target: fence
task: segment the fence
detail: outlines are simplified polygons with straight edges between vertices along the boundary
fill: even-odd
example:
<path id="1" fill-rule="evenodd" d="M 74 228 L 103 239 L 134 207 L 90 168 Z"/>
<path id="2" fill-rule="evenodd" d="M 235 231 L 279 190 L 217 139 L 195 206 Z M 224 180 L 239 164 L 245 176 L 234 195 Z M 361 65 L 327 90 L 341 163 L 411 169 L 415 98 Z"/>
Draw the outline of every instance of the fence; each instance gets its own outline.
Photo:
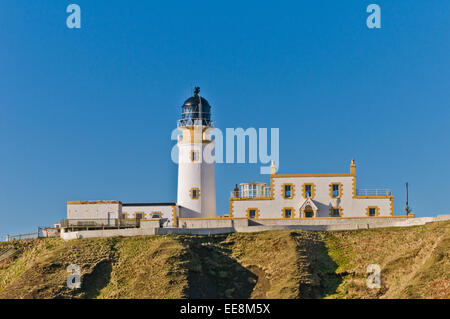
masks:
<path id="1" fill-rule="evenodd" d="M 38 231 L 36 232 L 23 234 L 11 235 L 8 234 L 4 237 L 6 237 L 6 241 L 19 240 L 37 238 L 58 237 L 59 237 L 59 230 L 58 228 L 50 227 L 38 227 Z"/>
<path id="2" fill-rule="evenodd" d="M 14 235 L 6 235 L 6 241 L 18 240 L 27 239 L 35 238 L 39 238 L 40 236 L 39 237 L 40 232 L 39 231 L 37 232 L 24 234 Z"/>
<path id="3" fill-rule="evenodd" d="M 102 228 L 138 228 L 140 225 L 140 219 L 66 219 L 61 221 L 61 228 L 88 228 L 92 229 L 97 228 L 97 229 Z"/>

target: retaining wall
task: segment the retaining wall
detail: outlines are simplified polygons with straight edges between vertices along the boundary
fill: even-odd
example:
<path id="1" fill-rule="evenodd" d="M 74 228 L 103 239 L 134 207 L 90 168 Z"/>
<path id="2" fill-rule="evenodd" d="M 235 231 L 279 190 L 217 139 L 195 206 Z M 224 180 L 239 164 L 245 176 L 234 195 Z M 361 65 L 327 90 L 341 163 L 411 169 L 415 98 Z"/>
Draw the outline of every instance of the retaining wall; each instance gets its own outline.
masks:
<path id="1" fill-rule="evenodd" d="M 422 225 L 430 222 L 450 220 L 450 215 L 439 215 L 435 217 L 410 218 L 404 217 L 368 218 L 311 219 L 291 220 L 259 220 L 237 219 L 182 219 L 180 223 L 180 228 L 167 228 L 153 227 L 157 225 L 152 222 L 141 224 L 141 228 L 99 230 L 68 232 L 61 232 L 61 238 L 67 240 L 79 238 L 109 237 L 116 236 L 170 235 L 210 235 L 223 234 L 235 232 L 255 232 L 273 230 L 284 230 L 288 229 L 297 230 L 320 231 L 345 230 L 350 230 L 391 227 L 404 227 Z"/>

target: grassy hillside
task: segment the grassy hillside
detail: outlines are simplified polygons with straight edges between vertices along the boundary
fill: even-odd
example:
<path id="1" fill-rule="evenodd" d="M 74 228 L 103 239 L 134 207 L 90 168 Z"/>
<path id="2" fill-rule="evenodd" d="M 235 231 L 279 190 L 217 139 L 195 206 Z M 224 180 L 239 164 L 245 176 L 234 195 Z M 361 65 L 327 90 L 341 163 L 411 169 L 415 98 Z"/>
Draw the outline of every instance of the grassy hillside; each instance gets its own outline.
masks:
<path id="1" fill-rule="evenodd" d="M 83 239 L 65 242 L 58 239 L 38 239 L 16 242 L 0 243 L 0 252 L 12 247 L 18 251 L 16 255 L 0 262 L 0 298 L 450 298 L 450 222 L 440 222 L 418 227 L 329 232 L 275 231 L 256 233 L 239 233 L 206 237 L 194 236 L 157 236 L 126 238 Z M 369 264 L 381 265 L 382 285 L 381 289 L 369 289 L 366 285 L 366 269 Z M 69 264 L 78 264 L 82 272 L 82 287 L 73 291 L 66 286 L 67 274 L 66 269 Z"/>

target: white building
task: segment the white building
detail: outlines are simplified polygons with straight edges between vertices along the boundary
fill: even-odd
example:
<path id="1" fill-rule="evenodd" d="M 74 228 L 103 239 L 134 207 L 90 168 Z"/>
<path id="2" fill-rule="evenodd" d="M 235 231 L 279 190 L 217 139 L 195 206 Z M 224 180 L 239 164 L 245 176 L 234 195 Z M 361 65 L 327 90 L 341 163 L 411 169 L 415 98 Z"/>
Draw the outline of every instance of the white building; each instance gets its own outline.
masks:
<path id="1" fill-rule="evenodd" d="M 123 203 L 117 200 L 97 201 L 67 201 L 67 219 L 62 223 L 64 228 L 68 229 L 87 228 L 93 229 L 98 228 L 103 228 L 139 227 L 140 223 L 131 221 L 145 221 L 159 219 L 161 227 L 178 227 L 177 218 L 216 218 L 216 203 L 214 161 L 202 158 L 205 148 L 214 148 L 214 142 L 210 140 L 210 132 L 213 128 L 211 118 L 211 107 L 206 99 L 199 95 L 200 89 L 195 87 L 194 95 L 185 101 L 182 107 L 181 118 L 176 125 L 181 132 L 177 144 L 179 153 L 178 176 L 178 191 L 176 203 Z"/>
<path id="2" fill-rule="evenodd" d="M 213 224 L 226 224 L 225 219 L 274 220 L 296 220 L 330 218 L 337 219 L 346 218 L 389 217 L 393 216 L 393 197 L 390 190 L 357 190 L 356 185 L 356 164 L 352 161 L 349 173 L 337 174 L 277 174 L 275 164 L 271 166 L 270 184 L 262 183 L 243 183 L 233 191 L 230 200 L 230 215 L 218 217 L 216 213 L 216 201 L 214 163 L 213 157 L 207 157 L 214 150 L 214 143 L 209 136 L 213 125 L 211 118 L 211 107 L 206 99 L 199 95 L 200 88 L 196 88 L 193 96 L 186 100 L 182 106 L 182 114 L 177 126 L 181 133 L 177 143 L 179 154 L 177 203 L 123 203 L 117 200 L 107 201 L 67 201 L 67 220 L 62 221 L 61 226 L 65 232 L 83 229 L 88 230 L 134 228 L 147 228 L 156 225 L 163 228 L 176 228 L 185 225 L 199 225 L 198 229 Z"/>
<path id="3" fill-rule="evenodd" d="M 256 219 L 288 219 L 321 218 L 362 217 L 386 217 L 393 216 L 393 198 L 392 193 L 389 189 L 373 190 L 357 190 L 356 185 L 356 165 L 352 159 L 349 173 L 337 174 L 277 174 L 274 162 L 271 167 L 270 186 L 263 183 L 243 183 L 232 192 L 230 200 L 230 217 Z"/>
<path id="4" fill-rule="evenodd" d="M 215 183 L 214 162 L 213 158 L 203 158 L 204 154 L 208 154 L 205 148 L 214 149 L 214 143 L 210 138 L 210 132 L 213 128 L 211 118 L 211 108 L 207 100 L 199 96 L 199 87 L 194 90 L 194 96 L 185 101 L 182 107 L 182 119 L 178 121 L 178 128 L 183 134 L 179 136 L 178 143 L 178 180 L 177 203 L 179 207 L 179 216 L 183 218 L 216 218 L 216 200 Z"/>

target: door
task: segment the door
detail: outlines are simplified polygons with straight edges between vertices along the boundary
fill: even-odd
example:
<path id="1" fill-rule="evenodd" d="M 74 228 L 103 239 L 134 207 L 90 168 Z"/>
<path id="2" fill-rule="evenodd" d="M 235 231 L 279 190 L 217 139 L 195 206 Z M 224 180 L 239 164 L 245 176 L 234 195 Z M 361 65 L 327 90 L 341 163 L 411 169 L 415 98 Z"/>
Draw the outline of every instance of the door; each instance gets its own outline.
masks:
<path id="1" fill-rule="evenodd" d="M 114 227 L 114 221 L 113 214 L 112 212 L 108 212 L 108 226 L 112 227 L 113 225 Z"/>

